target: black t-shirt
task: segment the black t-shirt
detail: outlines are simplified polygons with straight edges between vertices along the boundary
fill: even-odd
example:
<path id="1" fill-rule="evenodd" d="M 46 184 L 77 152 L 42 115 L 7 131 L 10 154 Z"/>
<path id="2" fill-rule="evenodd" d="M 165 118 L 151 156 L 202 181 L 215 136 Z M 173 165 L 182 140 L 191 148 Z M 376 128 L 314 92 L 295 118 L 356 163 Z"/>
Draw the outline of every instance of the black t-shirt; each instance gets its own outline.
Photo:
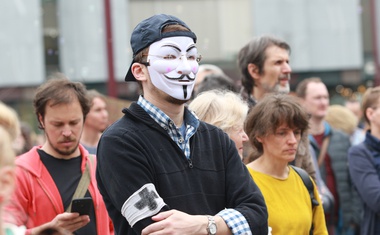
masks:
<path id="1" fill-rule="evenodd" d="M 81 163 L 82 157 L 80 156 L 69 159 L 57 159 L 38 148 L 38 152 L 41 160 L 49 172 L 55 183 L 60 193 L 65 210 L 68 208 L 79 182 L 82 175 L 81 168 Z M 74 232 L 74 235 L 96 235 L 96 219 L 94 210 L 92 208 L 90 215 L 90 223 L 78 230 Z M 88 189 L 84 197 L 91 197 Z"/>

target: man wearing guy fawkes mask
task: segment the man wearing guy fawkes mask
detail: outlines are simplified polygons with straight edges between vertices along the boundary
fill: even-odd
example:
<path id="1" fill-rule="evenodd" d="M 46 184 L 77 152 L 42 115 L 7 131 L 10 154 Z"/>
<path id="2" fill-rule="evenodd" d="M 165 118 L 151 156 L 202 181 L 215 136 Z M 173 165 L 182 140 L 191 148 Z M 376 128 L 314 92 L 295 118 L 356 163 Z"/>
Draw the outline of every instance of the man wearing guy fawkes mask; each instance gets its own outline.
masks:
<path id="1" fill-rule="evenodd" d="M 194 87 L 195 80 L 195 76 L 198 70 L 200 57 L 198 53 L 193 39 L 189 37 L 180 36 L 176 37 L 164 38 L 163 39 L 150 45 L 147 60 L 149 64 L 148 69 L 151 81 L 156 88 L 164 92 L 173 98 L 173 101 L 179 104 L 184 103 L 191 98 L 191 94 Z"/>
<path id="2" fill-rule="evenodd" d="M 191 96 L 200 58 L 196 46 L 196 36 L 183 21 L 173 16 L 161 14 L 150 17 L 137 25 L 131 36 L 131 44 L 134 57 L 125 81 L 138 81 L 142 87 L 143 95 L 127 109 L 123 110 L 124 116 L 108 128 L 102 136 L 98 146 L 98 160 L 97 177 L 98 185 L 115 227 L 116 234 L 209 234 L 255 234 L 267 234 L 268 230 L 266 206 L 261 193 L 242 162 L 233 143 L 225 133 L 219 129 L 198 120 L 196 116 L 184 106 Z"/>

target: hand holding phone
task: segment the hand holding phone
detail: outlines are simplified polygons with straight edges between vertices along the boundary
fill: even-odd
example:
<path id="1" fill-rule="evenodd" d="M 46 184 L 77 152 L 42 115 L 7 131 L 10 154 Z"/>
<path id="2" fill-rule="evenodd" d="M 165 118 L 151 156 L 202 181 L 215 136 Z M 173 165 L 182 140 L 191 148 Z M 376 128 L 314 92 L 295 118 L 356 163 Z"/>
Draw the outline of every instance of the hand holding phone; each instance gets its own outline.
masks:
<path id="1" fill-rule="evenodd" d="M 80 214 L 81 215 L 89 215 L 93 206 L 92 198 L 90 197 L 87 197 L 83 198 L 73 199 L 72 202 L 71 212 L 76 212 Z"/>

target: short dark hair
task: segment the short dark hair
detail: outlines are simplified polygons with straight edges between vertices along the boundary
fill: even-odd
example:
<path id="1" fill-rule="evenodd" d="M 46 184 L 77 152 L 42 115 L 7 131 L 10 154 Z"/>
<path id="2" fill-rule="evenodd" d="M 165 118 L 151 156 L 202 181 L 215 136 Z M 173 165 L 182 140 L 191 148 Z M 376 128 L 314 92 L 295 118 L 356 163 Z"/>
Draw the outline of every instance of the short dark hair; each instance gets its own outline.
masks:
<path id="1" fill-rule="evenodd" d="M 256 148 L 259 155 L 263 155 L 263 146 L 257 139 L 257 137 L 263 137 L 275 133 L 276 129 L 283 124 L 287 124 L 289 128 L 295 128 L 300 129 L 302 134 L 308 129 L 308 116 L 306 112 L 299 103 L 297 97 L 285 94 L 268 94 L 252 108 L 247 117 L 246 122 L 245 130 L 253 147 Z"/>
<path id="2" fill-rule="evenodd" d="M 85 87 L 82 83 L 78 82 L 73 82 L 69 80 L 66 76 L 61 73 L 57 73 L 52 75 L 49 80 L 37 88 L 35 96 L 33 102 L 34 107 L 36 116 L 39 123 L 38 127 L 43 130 L 43 127 L 39 120 L 39 114 L 44 119 L 46 108 L 47 102 L 51 102 L 51 106 L 62 104 L 67 104 L 74 101 L 77 98 L 79 102 L 82 109 L 84 120 L 90 109 L 91 105 L 91 101 L 87 97 L 87 91 Z"/>
<path id="3" fill-rule="evenodd" d="M 266 49 L 272 46 L 276 46 L 282 48 L 286 50 L 290 53 L 290 47 L 285 41 L 275 38 L 271 36 L 264 35 L 264 36 L 257 37 L 248 42 L 238 53 L 238 66 L 242 76 L 242 84 L 244 92 L 245 93 L 251 94 L 254 85 L 254 81 L 248 71 L 248 65 L 251 63 L 257 66 L 259 74 L 263 74 L 263 69 L 264 63 L 266 59 Z"/>

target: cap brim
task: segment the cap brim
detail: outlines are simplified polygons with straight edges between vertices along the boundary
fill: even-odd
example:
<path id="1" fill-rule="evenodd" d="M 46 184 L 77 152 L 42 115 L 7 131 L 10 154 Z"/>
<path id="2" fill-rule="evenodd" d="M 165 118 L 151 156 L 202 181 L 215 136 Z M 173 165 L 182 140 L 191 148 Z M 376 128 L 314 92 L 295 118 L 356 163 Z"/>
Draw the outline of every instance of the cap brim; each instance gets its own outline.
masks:
<path id="1" fill-rule="evenodd" d="M 125 77 L 125 81 L 136 81 L 136 80 L 131 70 L 132 64 L 135 62 L 133 61 L 132 61 L 128 71 Z"/>

